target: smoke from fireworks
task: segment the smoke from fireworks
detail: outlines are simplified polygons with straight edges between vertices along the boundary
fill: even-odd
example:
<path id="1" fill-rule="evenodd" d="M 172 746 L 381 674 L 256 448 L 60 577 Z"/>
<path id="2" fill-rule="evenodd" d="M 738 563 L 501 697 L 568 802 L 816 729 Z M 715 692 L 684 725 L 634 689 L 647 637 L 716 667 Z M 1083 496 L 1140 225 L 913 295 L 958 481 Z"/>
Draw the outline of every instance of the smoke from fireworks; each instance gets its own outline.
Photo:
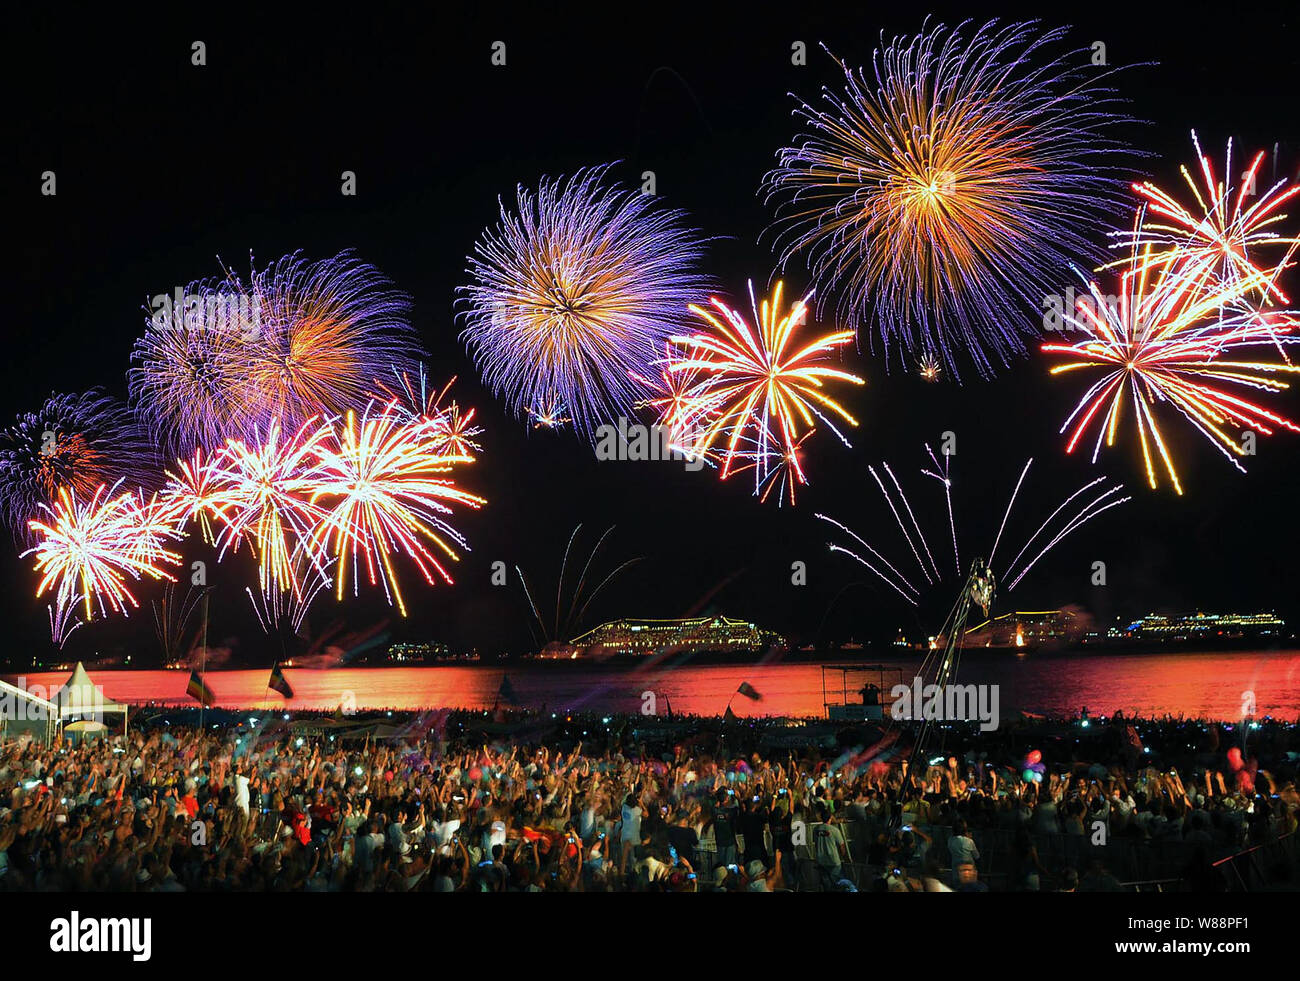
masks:
<path id="1" fill-rule="evenodd" d="M 133 487 L 150 483 L 151 448 L 124 406 L 95 389 L 82 394 L 52 394 L 37 411 L 20 414 L 14 423 L 0 430 L 0 518 L 21 544 L 30 545 L 34 540 L 28 524 L 37 515 L 41 505 L 54 503 L 61 489 L 68 489 L 83 501 L 88 500 L 101 484 L 113 485 L 120 480 Z"/>
<path id="2" fill-rule="evenodd" d="M 938 26 L 877 48 L 870 72 L 841 65 L 845 76 L 842 94 L 825 89 L 821 109 L 803 102 L 796 112 L 807 127 L 794 146 L 778 152 L 778 165 L 765 179 L 766 196 L 777 203 L 783 266 L 803 252 L 823 301 L 836 294 L 840 322 L 877 329 L 886 353 L 935 352 L 956 378 L 959 351 L 986 377 L 1026 350 L 1025 338 L 1038 335 L 1036 316 L 1042 296 L 1055 292 L 1055 271 L 1075 259 L 1101 256 L 1085 235 L 1101 216 L 1117 209 L 1125 188 L 1114 165 L 1124 162 L 1120 145 L 1105 134 L 1121 117 L 1111 112 L 1117 100 L 1084 51 L 1051 55 L 1065 32 L 1030 23 L 989 23 L 970 33 Z"/>
<path id="3" fill-rule="evenodd" d="M 634 403 L 645 394 L 633 373 L 645 373 L 671 333 L 683 322 L 687 303 L 700 298 L 705 282 L 694 270 L 702 253 L 701 241 L 682 224 L 683 213 L 659 205 L 654 196 L 607 183 L 609 165 L 579 171 L 569 179 L 543 180 L 535 193 L 518 187 L 515 213 L 500 203 L 500 223 L 484 232 L 468 259 L 473 284 L 462 288 L 465 326 L 461 335 L 489 387 L 518 418 L 558 418 L 559 410 L 568 414 L 580 435 L 591 438 L 597 425 L 619 416 L 632 417 Z"/>

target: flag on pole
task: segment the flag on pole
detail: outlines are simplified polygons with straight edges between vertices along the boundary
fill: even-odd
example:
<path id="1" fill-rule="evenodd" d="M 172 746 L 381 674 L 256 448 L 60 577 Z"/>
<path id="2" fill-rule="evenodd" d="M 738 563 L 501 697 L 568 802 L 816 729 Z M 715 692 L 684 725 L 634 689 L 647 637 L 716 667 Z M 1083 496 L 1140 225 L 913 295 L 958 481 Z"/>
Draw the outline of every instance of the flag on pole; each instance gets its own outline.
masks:
<path id="1" fill-rule="evenodd" d="M 278 662 L 274 666 L 267 684 L 268 688 L 277 692 L 286 699 L 292 699 L 294 694 L 292 688 L 288 682 Z"/>
<path id="2" fill-rule="evenodd" d="M 742 682 L 737 690 L 737 693 L 755 701 L 761 701 L 763 697 L 754 687 L 747 682 Z"/>
<path id="3" fill-rule="evenodd" d="M 187 695 L 197 700 L 205 707 L 212 707 L 215 703 L 215 695 L 196 671 L 192 670 L 186 690 Z"/>

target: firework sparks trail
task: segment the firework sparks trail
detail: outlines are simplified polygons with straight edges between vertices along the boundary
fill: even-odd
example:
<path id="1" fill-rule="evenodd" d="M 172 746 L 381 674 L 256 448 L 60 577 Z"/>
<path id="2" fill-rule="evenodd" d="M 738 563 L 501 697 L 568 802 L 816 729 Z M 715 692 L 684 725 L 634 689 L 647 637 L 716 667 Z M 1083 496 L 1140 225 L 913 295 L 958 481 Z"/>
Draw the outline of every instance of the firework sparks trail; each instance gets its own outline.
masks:
<path id="1" fill-rule="evenodd" d="M 834 296 L 839 321 L 880 339 L 888 359 L 917 349 L 939 359 L 956 379 L 958 354 L 968 357 L 984 377 L 1026 352 L 1026 338 L 1038 336 L 1040 299 L 1056 291 L 1056 271 L 1079 257 L 1101 261 L 1104 254 L 1085 233 L 1124 205 L 1130 152 L 1109 133 L 1126 117 L 1114 111 L 1120 100 L 1106 82 L 1114 73 L 1089 71 L 1086 51 L 1053 53 L 1067 32 L 1033 23 L 993 23 L 973 29 L 928 25 L 917 36 L 896 38 L 875 50 L 870 68 L 856 70 L 841 62 L 845 82 L 839 93 L 825 87 L 818 107 L 799 101 L 803 130 L 763 181 L 767 198 L 777 206 L 773 229 L 784 266 L 802 255 L 824 302 Z"/>
<path id="2" fill-rule="evenodd" d="M 556 585 L 554 620 L 550 626 L 542 616 L 528 584 L 526 575 L 519 566 L 515 567 L 531 611 L 539 629 L 544 643 L 568 638 L 581 623 L 589 606 L 610 582 L 627 568 L 640 560 L 638 556 L 624 561 L 602 578 L 599 584 L 584 596 L 583 591 L 592 566 L 605 541 L 616 527 L 612 525 L 603 532 L 586 560 L 570 599 L 567 615 L 561 621 L 565 584 L 568 572 L 568 565 L 574 544 L 583 526 L 578 523 L 567 541 Z"/>
<path id="3" fill-rule="evenodd" d="M 1080 336 L 1072 343 L 1043 343 L 1042 351 L 1062 355 L 1067 361 L 1050 368 L 1052 376 L 1076 370 L 1100 370 L 1100 376 L 1087 390 L 1060 430 L 1072 428 L 1065 450 L 1071 454 L 1096 419 L 1098 423 L 1092 458 L 1095 463 L 1103 443 L 1113 447 L 1124 401 L 1131 400 L 1149 486 L 1154 490 L 1158 484 L 1152 442 L 1177 493 L 1184 491 L 1156 413 L 1157 404 L 1169 404 L 1240 470 L 1247 451 L 1225 427 L 1230 424 L 1266 435 L 1273 434 L 1272 424 L 1300 433 L 1298 424 L 1236 393 L 1241 388 L 1252 388 L 1272 395 L 1288 389 L 1288 383 L 1275 376 L 1300 372 L 1300 368 L 1287 362 L 1242 359 L 1237 353 L 1265 346 L 1300 343 L 1295 312 L 1260 309 L 1243 302 L 1269 279 L 1270 273 L 1258 270 L 1226 279 L 1207 280 L 1175 256 L 1157 264 L 1151 260 L 1152 244 L 1133 249 L 1128 267 L 1120 277 L 1118 302 L 1109 301 L 1095 281 L 1089 283 L 1089 296 L 1078 298 L 1075 311 L 1064 319 Z"/>
<path id="4" fill-rule="evenodd" d="M 1002 535 L 1023 482 L 1034 460 L 1030 458 L 1025 463 L 1003 515 L 1000 525 L 987 561 L 991 569 L 1001 539 Z M 951 518 L 951 502 L 949 498 L 949 509 Z"/>
<path id="5" fill-rule="evenodd" d="M 63 487 L 53 505 L 41 505 L 46 520 L 32 519 L 31 526 L 38 543 L 22 554 L 34 556 L 34 568 L 41 577 L 35 594 L 39 599 L 54 587 L 56 604 L 64 618 L 74 602 L 84 604 L 85 619 L 92 619 L 97 608 L 103 617 L 110 611 L 126 614 L 129 608 L 139 608 L 129 583 L 143 579 L 175 581 L 164 565 L 180 565 L 180 555 L 166 546 L 183 536 L 163 518 L 161 510 L 148 506 L 138 493 L 119 492 L 120 482 L 111 489 L 102 484 L 87 500 L 78 501 L 74 491 Z"/>
<path id="6" fill-rule="evenodd" d="M 47 611 L 52 641 L 61 650 L 72 633 L 85 623 L 75 612 L 76 607 L 84 601 L 84 597 L 76 595 L 69 597 L 67 607 L 56 604 L 47 604 Z"/>
<path id="7" fill-rule="evenodd" d="M 332 557 L 321 562 L 310 557 L 306 549 L 300 545 L 298 549 L 295 564 L 301 587 L 298 591 L 276 590 L 269 593 L 256 591 L 249 587 L 244 588 L 264 633 L 273 634 L 279 621 L 288 621 L 294 634 L 301 634 L 306 617 L 312 605 L 321 593 L 329 589 L 332 584 L 330 570 L 336 562 Z"/>
<path id="8" fill-rule="evenodd" d="M 954 555 L 955 570 L 959 576 L 961 567 L 951 492 L 952 484 L 950 474 L 950 455 L 945 452 L 942 473 L 939 473 L 939 464 L 930 446 L 925 443 L 925 449 L 933 464 L 935 469 L 931 471 L 922 469 L 922 473 L 940 482 L 944 488 L 952 543 Z"/>
<path id="9" fill-rule="evenodd" d="M 1007 564 L 1002 580 L 1008 582 L 1008 591 L 1015 587 L 1043 556 L 1077 529 L 1111 508 L 1129 501 L 1129 497 L 1116 497 L 1123 489 L 1122 483 L 1109 487 L 1090 499 L 1076 511 L 1067 511 L 1071 504 L 1107 479 L 1100 477 L 1089 482 L 1062 501 L 1030 536 L 1012 561 Z M 886 558 L 884 554 L 840 521 L 820 513 L 814 516 L 849 536 L 875 560 L 869 560 L 853 548 L 833 542 L 828 543 L 830 551 L 844 553 L 865 567 L 914 606 L 919 605 L 922 590 Z M 933 577 L 915 544 L 916 539 L 925 542 L 924 534 L 900 482 L 894 479 L 894 485 L 915 530 L 915 537 L 874 467 L 868 469 L 884 496 L 900 532 L 929 584 L 934 586 L 944 578 L 931 558 Z M 926 446 L 934 471 L 922 468 L 921 475 L 943 481 L 948 505 L 948 521 L 954 536 L 954 557 L 958 557 L 955 519 L 952 515 L 950 470 L 947 455 L 941 473 L 937 458 Z M 1007 527 L 1013 506 L 1018 499 L 1033 459 L 1024 465 L 1008 501 L 990 554 L 994 555 Z M 1022 566 L 1022 559 L 1046 531 L 1047 544 Z M 1054 528 L 1053 524 L 1064 511 L 1072 515 Z M 962 574 L 959 559 L 955 574 L 960 578 Z"/>
<path id="10" fill-rule="evenodd" d="M 842 552 L 860 563 L 874 573 L 894 589 L 910 603 L 915 605 L 919 596 L 917 589 L 889 561 L 858 535 L 846 526 L 830 517 L 819 513 L 814 516 L 834 526 L 850 536 L 856 541 L 897 577 L 897 582 L 887 576 L 870 563 L 852 550 L 831 542 L 829 547 L 832 552 Z"/>
<path id="11" fill-rule="evenodd" d="M 1132 499 L 1128 496 L 1102 503 L 1107 498 L 1119 493 L 1122 489 L 1122 485 L 1108 489 L 1088 504 L 1057 533 L 1040 552 L 1015 575 L 1009 580 L 1008 590 L 1013 589 L 1045 554 L 1065 537 L 1084 524 L 1106 511 Z M 1006 574 L 1011 575 L 1011 566 Z"/>
<path id="12" fill-rule="evenodd" d="M 1020 550 L 1007 566 L 1007 573 L 1015 566 L 1038 537 L 1058 515 L 1062 511 L 1073 501 L 1088 490 L 1100 483 L 1104 482 L 1106 478 L 1098 477 L 1087 483 L 1073 493 L 1059 504 L 1033 534 L 1029 536 Z"/>
<path id="13" fill-rule="evenodd" d="M 908 544 L 910 549 L 927 581 L 933 584 L 936 580 L 931 576 L 916 547 L 906 525 L 904 524 L 892 499 L 883 482 L 873 466 L 869 466 L 868 471 L 876 482 Z M 929 554 L 928 545 L 925 550 Z"/>
<path id="14" fill-rule="evenodd" d="M 694 270 L 702 255 L 702 241 L 685 226 L 683 213 L 659 205 L 656 197 L 608 183 L 609 165 L 579 171 L 571 179 L 543 180 L 535 194 L 519 186 L 514 213 L 501 201 L 499 225 L 484 232 L 468 261 L 472 285 L 461 288 L 465 327 L 461 334 L 489 389 L 520 419 L 530 415 L 544 425 L 567 410 L 579 435 L 593 439 L 597 426 L 620 416 L 632 417 L 634 404 L 646 394 L 633 375 L 643 375 L 684 319 L 686 305 L 701 297 L 707 281 Z"/>
<path id="15" fill-rule="evenodd" d="M 936 578 L 940 577 L 937 565 L 909 502 L 898 480 L 887 462 L 882 462 L 882 466 L 890 478 L 901 502 L 905 508 L 925 552 Z"/>
<path id="16" fill-rule="evenodd" d="M 857 427 L 858 421 L 824 391 L 828 380 L 863 385 L 863 379 L 825 363 L 830 354 L 852 341 L 852 331 L 839 331 L 806 340 L 798 334 L 806 324 L 806 297 L 797 301 L 782 315 L 782 282 L 775 285 L 771 298 L 758 301 L 749 283 L 753 322 L 715 297 L 712 311 L 692 304 L 690 309 L 708 324 L 708 332 L 673 337 L 666 374 L 690 377 L 690 388 L 664 405 L 664 418 L 678 440 L 693 439 L 684 449 L 690 459 L 718 457 L 721 480 L 736 472 L 754 469 L 754 493 L 759 496 L 777 468 L 786 468 L 791 483 L 807 484 L 799 452 L 803 439 L 821 422 L 847 446 L 851 445 L 835 421 Z"/>
<path id="17" fill-rule="evenodd" d="M 381 583 L 388 599 L 405 617 L 407 609 L 392 559 L 395 551 L 409 556 L 430 586 L 440 580 L 453 583 L 450 573 L 425 543 L 431 543 L 447 560 L 458 561 L 457 548 L 467 549 L 466 539 L 445 520 L 455 504 L 478 509 L 485 500 L 457 487 L 449 476 L 457 465 L 473 463 L 473 457 L 449 454 L 444 433 L 434 420 L 411 420 L 391 402 L 380 411 L 367 411 L 359 422 L 352 411 L 331 439 L 313 446 L 318 461 L 312 472 L 310 503 L 320 516 L 310 538 L 314 550 L 321 549 L 337 558 L 336 598 L 342 599 L 349 569 L 353 572 L 354 594 L 359 587 L 361 565 L 371 586 Z"/>

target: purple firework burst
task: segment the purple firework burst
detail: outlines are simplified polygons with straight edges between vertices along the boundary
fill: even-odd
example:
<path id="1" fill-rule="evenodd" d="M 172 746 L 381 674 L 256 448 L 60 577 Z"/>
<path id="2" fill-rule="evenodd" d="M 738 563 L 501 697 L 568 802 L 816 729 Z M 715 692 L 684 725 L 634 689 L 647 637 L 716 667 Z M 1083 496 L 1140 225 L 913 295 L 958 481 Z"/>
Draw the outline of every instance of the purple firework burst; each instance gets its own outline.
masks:
<path id="1" fill-rule="evenodd" d="M 376 268 L 344 253 L 330 259 L 311 262 L 294 253 L 251 273 L 247 283 L 230 270 L 222 278 L 191 283 L 175 301 L 154 305 L 145 335 L 136 343 L 130 380 L 133 404 L 161 444 L 182 452 L 220 447 L 229 438 L 247 438 L 275 422 L 291 430 L 312 416 L 363 408 L 372 397 L 375 379 L 415 368 L 422 351 L 410 323 L 410 301 Z"/>
<path id="2" fill-rule="evenodd" d="M 19 543 L 29 545 L 35 540 L 27 525 L 38 514 L 41 505 L 53 504 L 61 488 L 68 488 L 80 499 L 89 499 L 101 485 L 112 485 L 120 480 L 132 488 L 150 484 L 156 471 L 152 447 L 125 406 L 96 388 L 81 394 L 52 394 L 37 411 L 20 413 L 14 423 L 0 430 L 0 518 Z"/>
<path id="3" fill-rule="evenodd" d="M 1052 55 L 1066 31 L 1028 23 L 999 24 L 994 20 L 973 31 L 926 26 L 917 36 L 897 38 L 874 51 L 871 73 L 842 65 L 845 87 L 838 93 L 824 88 L 821 107 L 801 103 L 796 113 L 807 127 L 794 146 L 778 152 L 778 165 L 763 181 L 767 198 L 778 206 L 774 230 L 783 265 L 803 253 L 822 298 L 836 297 L 836 312 L 846 327 L 875 329 L 887 357 L 937 352 L 955 377 L 960 353 L 985 377 L 1027 351 L 1026 339 L 1040 334 L 1043 297 L 1062 291 L 1062 274 L 1072 263 L 1099 260 L 1104 252 L 1092 232 L 1124 207 L 1130 152 L 1110 133 L 1123 120 L 1114 90 L 1103 83 L 1113 72 L 1095 65 L 1090 48 Z"/>
<path id="4" fill-rule="evenodd" d="M 474 283 L 461 289 L 465 328 L 461 334 L 488 387 L 522 420 L 551 406 L 565 404 L 576 429 L 589 439 L 598 425 L 619 415 L 633 417 L 635 404 L 650 393 L 636 375 L 646 376 L 668 338 L 686 322 L 688 303 L 702 301 L 708 282 L 695 270 L 703 252 L 703 241 L 683 224 L 684 213 L 659 205 L 653 196 L 606 182 L 611 164 L 577 171 L 570 179 L 543 180 L 534 194 L 519 186 L 515 213 L 500 201 L 500 222 L 481 236 L 468 260 Z"/>

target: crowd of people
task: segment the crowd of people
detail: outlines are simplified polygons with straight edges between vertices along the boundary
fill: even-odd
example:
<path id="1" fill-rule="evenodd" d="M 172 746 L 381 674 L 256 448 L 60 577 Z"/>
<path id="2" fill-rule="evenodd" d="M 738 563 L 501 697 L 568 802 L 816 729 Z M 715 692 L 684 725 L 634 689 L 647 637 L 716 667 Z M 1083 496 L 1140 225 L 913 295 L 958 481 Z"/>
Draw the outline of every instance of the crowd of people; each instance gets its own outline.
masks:
<path id="1" fill-rule="evenodd" d="M 1214 739 L 1184 750 L 1183 768 L 1152 765 L 1151 744 L 1185 738 L 1185 720 L 1148 724 L 1136 760 L 1122 738 L 1109 758 L 1062 760 L 1039 778 L 1016 758 L 992 759 L 977 740 L 949 747 L 926 766 L 906 767 L 895 743 L 759 751 L 725 726 L 703 726 L 691 738 L 655 748 L 612 721 L 586 739 L 568 728 L 541 738 L 490 739 L 461 719 L 450 725 L 442 724 L 382 738 L 295 724 L 184 726 L 161 720 L 121 735 L 44 746 L 27 738 L 0 743 L 0 891 L 809 891 L 1115 890 L 1127 887 L 1107 862 L 1110 842 L 1178 852 L 1180 888 L 1221 888 L 1214 862 L 1247 849 L 1294 840 L 1300 803 L 1296 787 L 1296 726 L 1271 722 L 1255 736 L 1265 755 L 1238 749 L 1212 724 L 1197 724 Z"/>

